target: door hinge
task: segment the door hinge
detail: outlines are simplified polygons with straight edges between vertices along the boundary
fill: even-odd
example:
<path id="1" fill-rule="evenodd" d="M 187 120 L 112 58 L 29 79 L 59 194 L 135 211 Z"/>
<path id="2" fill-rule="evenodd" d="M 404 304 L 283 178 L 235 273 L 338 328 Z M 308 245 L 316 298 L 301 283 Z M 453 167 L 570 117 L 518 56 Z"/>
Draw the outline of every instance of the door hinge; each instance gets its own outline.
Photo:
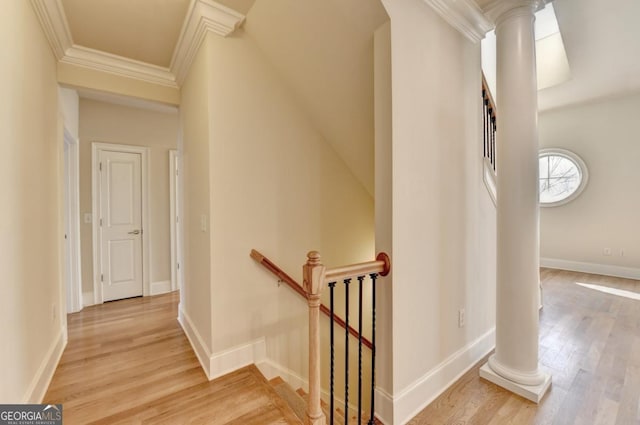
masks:
<path id="1" fill-rule="evenodd" d="M 100 162 L 99 165 L 99 171 L 102 171 L 102 162 Z"/>
<path id="2" fill-rule="evenodd" d="M 180 267 L 180 263 L 177 263 L 177 268 L 179 271 Z"/>
<path id="3" fill-rule="evenodd" d="M 103 222 L 101 218 L 100 217 L 99 224 L 101 227 L 103 223 Z"/>
<path id="4" fill-rule="evenodd" d="M 180 217 L 176 216 L 176 223 L 179 223 L 179 218 Z"/>
<path id="5" fill-rule="evenodd" d="M 103 281 L 103 274 L 101 274 L 101 279 L 100 279 L 102 283 Z"/>

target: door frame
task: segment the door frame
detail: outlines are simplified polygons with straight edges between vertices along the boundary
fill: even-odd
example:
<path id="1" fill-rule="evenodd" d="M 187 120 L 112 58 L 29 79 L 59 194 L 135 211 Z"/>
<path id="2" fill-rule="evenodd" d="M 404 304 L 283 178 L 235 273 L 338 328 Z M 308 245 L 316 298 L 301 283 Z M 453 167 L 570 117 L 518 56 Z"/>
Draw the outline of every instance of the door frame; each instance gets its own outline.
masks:
<path id="1" fill-rule="evenodd" d="M 64 184 L 68 199 L 64 206 L 65 219 L 68 224 L 67 242 L 69 247 L 68 254 L 65 259 L 68 265 L 69 276 L 66 276 L 67 292 L 67 313 L 77 312 L 83 309 L 81 262 L 80 221 L 80 202 L 79 179 L 79 144 L 78 140 L 74 138 L 71 132 L 64 125 L 63 130 L 63 142 L 66 149 L 64 155 Z"/>
<path id="2" fill-rule="evenodd" d="M 99 152 L 104 151 L 111 151 L 129 153 L 136 153 L 141 155 L 141 199 L 142 207 L 141 211 L 142 233 L 142 265 L 143 287 L 143 296 L 150 296 L 150 247 L 149 243 L 151 230 L 150 226 L 148 202 L 149 190 L 149 148 L 145 147 L 101 142 L 92 142 L 92 206 L 93 258 L 93 276 L 94 298 L 95 304 L 102 304 L 104 300 L 101 278 L 101 247 L 99 219 L 100 206 L 99 191 L 100 185 Z"/>
<path id="3" fill-rule="evenodd" d="M 169 152 L 169 175 L 170 197 L 170 232 L 171 254 L 171 291 L 182 289 L 181 269 L 182 262 L 182 253 L 180 241 L 182 232 L 182 223 L 180 219 L 179 199 L 179 182 L 181 171 L 180 157 L 177 150 L 171 149 Z"/>

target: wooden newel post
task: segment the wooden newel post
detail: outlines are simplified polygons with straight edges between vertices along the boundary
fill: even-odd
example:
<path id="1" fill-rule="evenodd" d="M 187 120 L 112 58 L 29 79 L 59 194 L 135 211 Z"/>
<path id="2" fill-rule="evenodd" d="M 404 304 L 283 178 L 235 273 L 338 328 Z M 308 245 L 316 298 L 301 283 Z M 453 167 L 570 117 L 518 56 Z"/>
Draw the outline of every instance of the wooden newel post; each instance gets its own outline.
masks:
<path id="1" fill-rule="evenodd" d="M 303 286 L 308 296 L 309 314 L 309 398 L 307 410 L 307 418 L 306 423 L 309 425 L 326 425 L 325 418 L 321 408 L 320 371 L 320 295 L 324 283 L 325 273 L 325 267 L 321 262 L 319 253 L 315 251 L 310 251 L 307 255 L 307 262 L 303 267 Z"/>

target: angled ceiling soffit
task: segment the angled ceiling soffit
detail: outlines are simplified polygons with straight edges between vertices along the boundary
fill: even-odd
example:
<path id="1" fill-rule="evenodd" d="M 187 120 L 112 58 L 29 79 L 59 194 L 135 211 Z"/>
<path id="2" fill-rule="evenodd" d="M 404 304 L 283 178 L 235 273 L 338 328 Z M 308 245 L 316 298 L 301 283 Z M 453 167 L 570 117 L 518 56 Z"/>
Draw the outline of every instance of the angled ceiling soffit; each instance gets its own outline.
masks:
<path id="1" fill-rule="evenodd" d="M 476 43 L 483 39 L 488 31 L 493 30 L 493 25 L 487 18 L 474 0 L 422 0 L 437 12 L 444 20 L 461 33 L 472 42 Z"/>
<path id="2" fill-rule="evenodd" d="M 41 25 L 55 55 L 59 61 L 99 71 L 136 79 L 159 85 L 176 88 L 183 83 L 192 62 L 207 32 L 212 32 L 224 37 L 234 32 L 245 21 L 245 16 L 212 0 L 192 0 L 185 18 L 180 35 L 174 51 L 170 67 L 166 68 L 74 44 L 64 11 L 61 0 L 31 0 L 32 5 L 40 21 Z"/>

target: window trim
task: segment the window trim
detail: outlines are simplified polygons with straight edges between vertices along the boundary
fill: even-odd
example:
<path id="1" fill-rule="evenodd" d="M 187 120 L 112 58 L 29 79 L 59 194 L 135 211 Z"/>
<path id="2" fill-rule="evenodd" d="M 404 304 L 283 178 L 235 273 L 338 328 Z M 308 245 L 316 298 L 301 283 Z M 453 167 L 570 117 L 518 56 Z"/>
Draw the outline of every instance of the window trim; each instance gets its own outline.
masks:
<path id="1" fill-rule="evenodd" d="M 580 183 L 577 188 L 572 194 L 561 200 L 553 202 L 541 202 L 539 199 L 539 205 L 544 208 L 561 206 L 572 201 L 580 195 L 584 191 L 589 179 L 589 175 L 587 167 L 584 161 L 578 155 L 571 151 L 559 148 L 547 148 L 539 150 L 538 159 L 539 159 L 543 156 L 548 156 L 550 155 L 563 157 L 571 161 L 577 166 L 581 179 Z M 538 192 L 539 190 L 539 176 L 538 178 Z"/>

